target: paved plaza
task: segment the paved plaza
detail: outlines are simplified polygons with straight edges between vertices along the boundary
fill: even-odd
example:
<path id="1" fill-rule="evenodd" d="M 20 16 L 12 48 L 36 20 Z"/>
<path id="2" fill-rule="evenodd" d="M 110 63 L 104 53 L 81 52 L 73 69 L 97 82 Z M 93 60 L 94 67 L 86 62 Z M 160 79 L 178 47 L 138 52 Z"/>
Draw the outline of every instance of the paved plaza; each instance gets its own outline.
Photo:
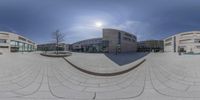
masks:
<path id="1" fill-rule="evenodd" d="M 53 58 L 41 56 L 40 54 L 35 52 L 36 53 L 16 53 L 6 54 L 0 55 L 0 100 L 199 100 L 200 98 L 200 55 L 180 55 L 173 53 L 154 53 L 146 54 L 142 53 L 114 55 L 99 54 L 81 53 L 73 53 L 71 57 L 61 58 Z M 142 61 L 142 60 L 146 59 L 143 63 L 133 69 L 121 74 L 110 76 L 98 76 L 85 73 L 75 68 L 64 59 L 68 60 L 73 64 L 83 69 L 93 72 L 106 73 L 119 72 L 130 68 L 136 65 Z M 122 63 L 123 62 L 117 63 L 120 59 L 124 61 L 128 60 L 128 62 Z"/>

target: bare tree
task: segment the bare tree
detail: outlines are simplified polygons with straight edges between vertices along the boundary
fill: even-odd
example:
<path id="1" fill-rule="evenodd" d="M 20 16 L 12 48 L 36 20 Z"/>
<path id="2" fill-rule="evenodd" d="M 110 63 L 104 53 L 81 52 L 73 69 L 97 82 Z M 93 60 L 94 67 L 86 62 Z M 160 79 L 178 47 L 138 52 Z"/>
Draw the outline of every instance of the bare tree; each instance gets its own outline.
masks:
<path id="1" fill-rule="evenodd" d="M 52 37 L 54 41 L 54 42 L 56 45 L 56 54 L 58 54 L 58 51 L 59 43 L 63 42 L 64 40 L 65 35 L 58 30 L 57 30 L 51 34 L 54 36 Z"/>

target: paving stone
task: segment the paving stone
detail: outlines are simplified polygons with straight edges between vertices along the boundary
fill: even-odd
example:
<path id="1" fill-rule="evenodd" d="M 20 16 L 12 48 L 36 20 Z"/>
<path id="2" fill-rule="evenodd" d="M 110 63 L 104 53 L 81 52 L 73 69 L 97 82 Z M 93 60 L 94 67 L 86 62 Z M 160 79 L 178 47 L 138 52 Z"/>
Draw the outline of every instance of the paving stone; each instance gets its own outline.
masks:
<path id="1" fill-rule="evenodd" d="M 190 56 L 185 55 L 179 56 L 174 53 L 152 53 L 146 56 L 146 61 L 138 67 L 131 71 L 127 73 L 115 76 L 103 77 L 105 76 L 96 76 L 85 73 L 78 70 L 69 64 L 62 58 L 51 58 L 42 56 L 37 52 L 33 53 L 27 53 L 23 54 L 19 53 L 13 53 L 5 55 L 0 55 L 0 99 L 7 100 L 153 100 L 157 99 L 164 100 L 196 100 L 200 99 L 200 61 L 199 63 L 200 55 Z M 143 58 L 134 61 L 123 65 L 119 65 L 114 61 L 103 54 L 75 53 L 73 53 L 68 59 L 73 63 L 82 68 L 92 70 L 90 71 L 105 72 L 112 72 L 124 70 L 133 66 L 140 62 Z M 133 55 L 121 54 L 120 57 L 122 57 L 124 61 L 129 60 L 133 58 Z M 131 55 L 132 57 L 126 57 Z"/>

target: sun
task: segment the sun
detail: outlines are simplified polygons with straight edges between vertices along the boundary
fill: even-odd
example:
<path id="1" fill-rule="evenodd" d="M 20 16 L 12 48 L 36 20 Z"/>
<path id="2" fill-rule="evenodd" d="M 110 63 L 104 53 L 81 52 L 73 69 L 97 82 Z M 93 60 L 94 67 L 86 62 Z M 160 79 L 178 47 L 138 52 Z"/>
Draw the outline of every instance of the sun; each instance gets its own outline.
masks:
<path id="1" fill-rule="evenodd" d="M 95 22 L 95 26 L 98 27 L 102 27 L 103 25 L 103 23 L 99 21 L 97 22 Z"/>

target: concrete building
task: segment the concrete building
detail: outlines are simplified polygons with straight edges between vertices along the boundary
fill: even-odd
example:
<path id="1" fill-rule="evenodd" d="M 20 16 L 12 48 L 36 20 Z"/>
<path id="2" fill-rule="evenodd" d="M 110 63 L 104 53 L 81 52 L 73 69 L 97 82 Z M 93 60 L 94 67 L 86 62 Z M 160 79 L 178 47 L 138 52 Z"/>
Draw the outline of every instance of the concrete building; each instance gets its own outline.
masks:
<path id="1" fill-rule="evenodd" d="M 180 51 L 183 52 L 187 52 L 200 53 L 200 31 L 192 31 L 188 32 L 185 32 L 174 35 L 169 37 L 165 39 L 164 40 L 164 51 L 167 52 L 176 52 Z"/>
<path id="2" fill-rule="evenodd" d="M 108 45 L 106 49 L 109 52 L 117 52 L 115 51 L 124 52 L 135 52 L 137 49 L 137 40 L 136 36 L 130 33 L 124 31 L 113 29 L 103 29 L 103 40 L 108 42 Z"/>
<path id="3" fill-rule="evenodd" d="M 13 52 L 27 52 L 34 51 L 36 48 L 36 43 L 35 43 L 29 39 L 28 39 L 24 37 L 11 32 L 8 32 L 0 31 L 0 52 L 6 53 Z"/>
<path id="4" fill-rule="evenodd" d="M 119 30 L 113 29 L 103 29 L 103 37 L 101 38 L 97 38 L 89 39 L 77 42 L 73 44 L 72 45 L 72 49 L 73 51 L 88 52 L 107 52 L 111 53 L 118 52 L 135 52 L 137 49 L 137 40 L 136 36 L 127 32 Z"/>
<path id="5" fill-rule="evenodd" d="M 40 51 L 56 51 L 57 47 L 59 51 L 69 51 L 70 47 L 70 45 L 68 44 L 63 43 L 59 43 L 58 47 L 56 44 L 57 43 L 48 43 L 44 44 L 41 44 L 37 45 L 37 50 Z"/>
<path id="6" fill-rule="evenodd" d="M 106 47 L 103 45 L 104 42 L 102 38 L 92 38 L 94 39 L 89 39 L 80 41 L 73 44 L 72 45 L 72 49 L 73 51 L 84 52 L 104 52 L 104 49 L 102 49 Z"/>
<path id="7" fill-rule="evenodd" d="M 163 43 L 164 45 L 163 40 L 147 40 L 145 41 L 141 41 L 137 43 L 137 51 L 140 52 L 162 52 L 164 49 Z"/>

